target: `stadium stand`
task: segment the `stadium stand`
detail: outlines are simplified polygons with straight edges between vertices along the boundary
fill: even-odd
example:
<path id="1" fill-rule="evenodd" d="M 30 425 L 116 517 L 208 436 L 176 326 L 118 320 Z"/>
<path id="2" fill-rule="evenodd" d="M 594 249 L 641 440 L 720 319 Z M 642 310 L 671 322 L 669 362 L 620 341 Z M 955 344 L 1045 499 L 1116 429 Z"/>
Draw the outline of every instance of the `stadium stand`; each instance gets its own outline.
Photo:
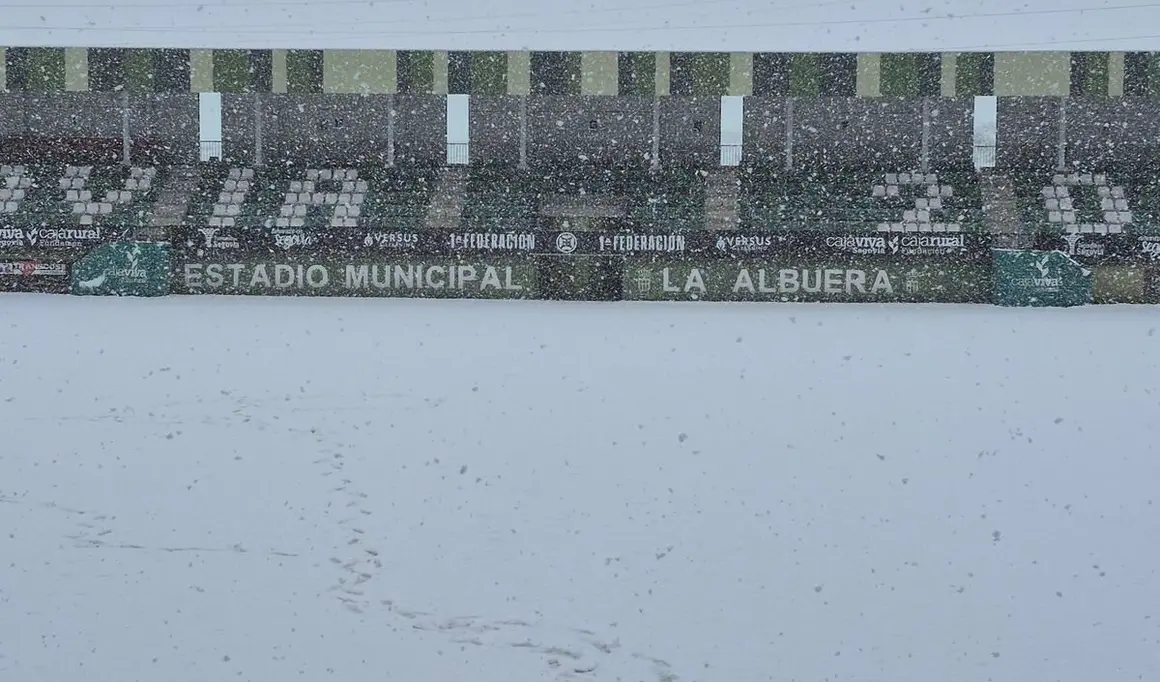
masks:
<path id="1" fill-rule="evenodd" d="M 751 230 L 817 230 L 826 231 L 875 230 L 881 232 L 952 232 L 981 230 L 983 219 L 978 180 L 970 173 L 924 173 L 919 171 L 878 173 L 853 171 L 844 174 L 826 176 L 765 168 L 748 170 L 742 174 L 741 228 Z"/>
<path id="2" fill-rule="evenodd" d="M 705 171 L 681 168 L 652 172 L 645 169 L 584 166 L 546 170 L 523 170 L 496 166 L 474 168 L 469 179 L 463 227 L 475 230 L 526 228 L 548 224 L 566 227 L 581 223 L 589 226 L 651 228 L 677 231 L 704 229 Z"/>
<path id="3" fill-rule="evenodd" d="M 0 211 L 7 221 L 17 226 L 30 226 L 47 223 L 58 223 L 126 228 L 140 226 L 146 221 L 159 183 L 157 167 L 126 167 L 118 165 L 84 166 L 52 164 L 22 165 L 0 165 Z"/>
<path id="4" fill-rule="evenodd" d="M 704 170 L 672 169 L 653 173 L 645 169 L 586 167 L 532 170 L 498 166 L 473 167 L 468 175 L 462 213 L 455 226 L 478 231 L 528 229 L 547 224 L 575 224 L 582 221 L 607 227 L 628 226 L 640 229 L 692 230 L 704 228 Z M 226 167 L 214 164 L 205 166 L 187 216 L 190 224 L 254 229 L 264 227 L 294 228 L 355 227 L 361 224 L 380 225 L 394 229 L 423 229 L 439 179 L 437 168 L 318 168 L 297 170 Z"/>
<path id="5" fill-rule="evenodd" d="M 1111 174 L 1082 172 L 1064 173 L 1050 171 L 1041 173 L 1026 173 L 1015 176 L 1015 186 L 1023 222 L 1039 232 L 1094 234 L 1157 234 L 1157 221 L 1160 214 L 1160 186 L 1154 178 L 1131 178 L 1130 182 L 1122 183 Z"/>
<path id="6" fill-rule="evenodd" d="M 231 167 L 215 164 L 204 164 L 199 182 L 189 206 L 187 218 L 190 224 L 214 227 L 265 228 L 291 228 L 356 227 L 361 224 L 389 225 L 397 229 L 420 229 L 423 225 L 437 173 L 431 169 L 351 168 L 271 168 Z"/>

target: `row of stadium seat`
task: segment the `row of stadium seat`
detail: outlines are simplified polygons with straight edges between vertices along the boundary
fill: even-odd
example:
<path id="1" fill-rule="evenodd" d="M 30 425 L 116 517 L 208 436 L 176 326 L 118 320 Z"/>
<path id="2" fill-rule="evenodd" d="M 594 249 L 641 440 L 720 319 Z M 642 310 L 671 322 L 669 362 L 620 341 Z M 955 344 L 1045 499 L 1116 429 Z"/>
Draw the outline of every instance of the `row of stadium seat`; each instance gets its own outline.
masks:
<path id="1" fill-rule="evenodd" d="M 561 168 L 549 172 L 482 166 L 468 169 L 455 191 L 452 224 L 467 230 L 526 229 L 548 221 L 563 224 L 583 218 L 598 226 L 630 225 L 641 229 L 694 230 L 707 226 L 712 184 L 708 171 L 684 169 L 647 170 L 585 167 Z M 735 200 L 738 230 L 875 230 L 886 232 L 952 232 L 980 230 L 984 221 L 979 179 L 972 173 L 901 171 L 896 173 L 823 175 L 760 169 L 725 175 L 725 193 Z M 233 168 L 205 163 L 188 206 L 187 221 L 195 225 L 252 229 L 375 226 L 412 230 L 425 228 L 441 180 L 440 169 L 354 168 Z M 0 218 L 7 223 L 145 224 L 161 182 L 158 169 L 152 167 L 32 165 L 0 164 Z M 1087 233 L 1160 233 L 1160 178 L 1128 178 L 1121 184 L 1099 173 L 1048 173 L 1013 178 L 1023 223 L 1047 230 Z"/>
<path id="2" fill-rule="evenodd" d="M 82 166 L 51 164 L 29 165 L 0 164 L 0 215 L 7 224 L 31 226 L 47 222 L 86 225 L 131 226 L 143 224 L 152 208 L 158 182 L 158 169 L 152 167 Z"/>

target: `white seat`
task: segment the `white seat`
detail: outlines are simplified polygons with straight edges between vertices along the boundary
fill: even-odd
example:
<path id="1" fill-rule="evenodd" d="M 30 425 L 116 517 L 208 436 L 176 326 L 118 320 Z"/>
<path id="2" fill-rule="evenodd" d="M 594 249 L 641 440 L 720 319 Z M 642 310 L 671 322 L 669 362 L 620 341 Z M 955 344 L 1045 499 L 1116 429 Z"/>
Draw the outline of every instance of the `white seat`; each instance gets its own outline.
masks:
<path id="1" fill-rule="evenodd" d="M 85 208 L 85 213 L 96 214 L 100 211 L 98 203 L 94 202 L 89 202 L 84 204 Z"/>
<path id="2" fill-rule="evenodd" d="M 312 180 L 317 180 L 319 176 L 319 169 L 308 169 L 306 172 L 307 179 Z"/>
<path id="3" fill-rule="evenodd" d="M 298 203 L 298 193 L 287 193 L 284 198 L 284 204 L 294 204 Z"/>
<path id="4" fill-rule="evenodd" d="M 146 167 L 142 169 L 145 177 L 150 179 L 155 177 L 158 171 L 156 167 Z"/>
<path id="5" fill-rule="evenodd" d="M 928 200 L 928 207 L 931 209 L 936 209 L 940 210 L 943 208 L 942 197 L 936 197 Z"/>
<path id="6" fill-rule="evenodd" d="M 283 204 L 280 209 L 280 215 L 283 217 L 291 217 L 293 214 L 294 206 L 287 204 Z"/>
<path id="7" fill-rule="evenodd" d="M 92 166 L 84 166 L 80 168 L 78 175 L 82 178 L 86 179 L 91 176 Z"/>
<path id="8" fill-rule="evenodd" d="M 1086 173 L 1079 176 L 1079 183 L 1083 185 L 1093 185 L 1093 178 L 1091 174 Z"/>
<path id="9" fill-rule="evenodd" d="M 73 214 L 82 214 L 86 212 L 86 205 L 83 203 L 77 202 L 73 204 L 72 211 Z"/>
<path id="10" fill-rule="evenodd" d="M 226 212 L 226 208 L 225 204 L 218 203 L 213 206 L 212 215 L 217 216 L 223 216 Z"/>
<path id="11" fill-rule="evenodd" d="M 325 198 L 325 194 L 320 192 L 314 192 L 310 197 L 310 203 L 314 205 L 323 205 Z"/>
<path id="12" fill-rule="evenodd" d="M 904 210 L 903 219 L 906 222 L 913 222 L 917 220 L 917 216 L 918 214 L 917 210 L 912 209 L 908 210 Z"/>
<path id="13" fill-rule="evenodd" d="M 12 174 L 16 176 L 23 176 L 26 171 L 25 167 L 22 165 L 13 165 L 12 168 Z"/>
<path id="14" fill-rule="evenodd" d="M 88 214 L 84 214 L 79 217 L 79 225 L 90 225 L 94 224 L 93 216 Z"/>
<path id="15" fill-rule="evenodd" d="M 138 167 L 132 167 L 130 170 L 130 178 L 135 179 L 143 177 L 144 173 L 143 169 Z"/>
<path id="16" fill-rule="evenodd" d="M 125 188 L 129 190 L 136 190 L 140 188 L 140 183 L 138 179 L 134 178 L 129 178 L 125 184 Z"/>
<path id="17" fill-rule="evenodd" d="M 351 195 L 350 203 L 356 205 L 361 205 L 364 201 L 365 195 L 361 193 L 355 193 Z"/>
<path id="18" fill-rule="evenodd" d="M 929 210 L 923 209 L 917 209 L 917 218 L 918 222 L 923 223 L 929 223 L 931 218 Z"/>
<path id="19" fill-rule="evenodd" d="M 252 180 L 254 176 L 254 170 L 251 168 L 244 168 L 241 172 L 241 179 Z"/>
<path id="20" fill-rule="evenodd" d="M 1106 186 L 1101 186 L 1097 188 L 1098 196 L 1102 198 L 1111 198 L 1111 188 Z"/>
<path id="21" fill-rule="evenodd" d="M 934 184 L 938 184 L 937 174 L 930 173 L 932 174 L 926 174 L 924 178 L 924 182 L 929 185 Z"/>
<path id="22" fill-rule="evenodd" d="M 289 227 L 290 223 L 290 218 L 280 217 L 275 220 L 275 225 L 278 227 Z"/>
<path id="23" fill-rule="evenodd" d="M 79 200 L 79 191 L 74 189 L 70 189 L 66 191 L 66 201 L 74 202 Z"/>
<path id="24" fill-rule="evenodd" d="M 236 218 L 232 217 L 225 217 L 221 219 L 222 227 L 234 227 L 236 223 Z"/>
<path id="25" fill-rule="evenodd" d="M 77 189 L 83 189 L 86 183 L 86 179 L 82 177 L 72 178 L 72 188 Z"/>
<path id="26" fill-rule="evenodd" d="M 877 228 L 877 232 L 889 232 L 891 229 L 891 223 L 878 223 Z"/>
<path id="27" fill-rule="evenodd" d="M 231 192 L 235 191 L 237 187 L 238 179 L 227 179 L 224 184 L 224 191 Z"/>
<path id="28" fill-rule="evenodd" d="M 337 218 L 345 218 L 348 214 L 349 207 L 346 205 L 337 205 L 334 212 L 334 216 Z"/>
<path id="29" fill-rule="evenodd" d="M 64 177 L 69 178 L 73 178 L 79 176 L 79 167 L 70 165 L 65 168 Z"/>
<path id="30" fill-rule="evenodd" d="M 1125 199 L 1125 194 L 1123 186 L 1113 186 L 1111 189 L 1111 194 L 1112 198 L 1117 199 Z"/>
<path id="31" fill-rule="evenodd" d="M 224 218 L 217 216 L 213 216 L 208 219 L 208 225 L 211 227 L 222 227 Z"/>
<path id="32" fill-rule="evenodd" d="M 248 192 L 251 184 L 250 181 L 245 180 L 241 180 L 236 182 L 236 191 L 244 192 Z"/>
<path id="33" fill-rule="evenodd" d="M 58 185 L 59 189 L 64 190 L 68 190 L 72 189 L 72 179 L 68 177 L 64 177 L 59 180 Z M 15 187 L 17 178 L 8 178 L 10 188 L 11 187 Z"/>
<path id="34" fill-rule="evenodd" d="M 1062 222 L 1062 216 L 1061 212 L 1056 210 L 1057 211 L 1048 211 L 1048 219 L 1050 223 L 1057 223 Z"/>
<path id="35" fill-rule="evenodd" d="M 341 191 L 347 193 L 355 191 L 355 183 L 351 181 L 346 181 L 342 183 Z"/>
<path id="36" fill-rule="evenodd" d="M 301 183 L 302 187 L 301 192 L 312 193 L 316 192 L 316 183 L 313 181 L 306 181 Z"/>
<path id="37" fill-rule="evenodd" d="M 13 175 L 13 167 L 3 163 L 0 167 L 0 175 L 6 176 Z"/>
<path id="38" fill-rule="evenodd" d="M 1120 224 L 1108 224 L 1108 234 L 1119 234 L 1123 233 L 1123 226 Z"/>
<path id="39" fill-rule="evenodd" d="M 368 190 L 368 183 L 364 180 L 358 180 L 355 184 L 355 192 L 362 193 L 366 193 Z"/>
<path id="40" fill-rule="evenodd" d="M 1069 197 L 1065 197 L 1058 200 L 1059 209 L 1065 211 L 1070 211 L 1074 210 L 1073 199 Z"/>
<path id="41" fill-rule="evenodd" d="M 876 185 L 872 187 L 872 197 L 886 197 L 886 187 L 883 185 Z"/>
<path id="42" fill-rule="evenodd" d="M 144 177 L 138 181 L 138 189 L 143 190 L 147 190 L 151 189 L 152 183 L 152 178 L 148 177 Z"/>
<path id="43" fill-rule="evenodd" d="M 889 197 L 898 197 L 900 192 L 898 185 L 892 184 L 888 184 L 886 188 L 888 198 Z"/>
<path id="44" fill-rule="evenodd" d="M 13 201 L 7 201 L 4 205 L 5 212 L 9 213 L 13 213 L 17 211 L 18 206 L 17 202 Z"/>
<path id="45" fill-rule="evenodd" d="M 947 232 L 956 232 L 956 233 L 961 231 L 961 224 L 957 223 L 946 223 Z"/>
<path id="46" fill-rule="evenodd" d="M 132 200 L 132 192 L 127 190 L 123 190 L 119 192 L 119 203 L 130 203 Z"/>
<path id="47" fill-rule="evenodd" d="M 925 209 L 929 208 L 929 199 L 923 198 L 917 198 L 915 204 L 917 209 Z"/>
<path id="48" fill-rule="evenodd" d="M 1106 174 L 1095 174 L 1093 177 L 1093 184 L 1102 186 L 1107 184 L 1107 178 Z"/>
<path id="49" fill-rule="evenodd" d="M 301 217 L 294 217 L 290 219 L 290 227 L 305 227 L 305 219 Z"/>
<path id="50" fill-rule="evenodd" d="M 318 179 L 326 181 L 333 179 L 333 171 L 330 169 L 321 169 L 318 175 Z"/>
<path id="51" fill-rule="evenodd" d="M 240 204 L 244 202 L 245 197 L 245 193 L 236 191 L 231 194 L 231 202 L 235 204 Z"/>
<path id="52" fill-rule="evenodd" d="M 7 189 L 0 189 L 0 202 L 6 201 L 12 199 L 15 190 Z"/>
<path id="53" fill-rule="evenodd" d="M 299 193 L 303 191 L 303 183 L 300 181 L 291 181 L 289 187 L 290 193 Z"/>
<path id="54" fill-rule="evenodd" d="M 305 217 L 307 213 L 307 206 L 303 204 L 298 204 L 293 207 L 293 216 L 298 217 Z"/>
<path id="55" fill-rule="evenodd" d="M 911 181 L 911 174 L 907 172 L 897 174 L 897 183 L 901 185 L 909 184 Z"/>
<path id="56" fill-rule="evenodd" d="M 26 189 L 31 188 L 32 184 L 32 178 L 28 177 L 18 177 L 15 187 L 19 189 Z"/>
<path id="57" fill-rule="evenodd" d="M 1077 222 L 1076 215 L 1074 211 L 1061 211 L 1062 215 L 1062 221 L 1065 223 L 1073 223 Z"/>
<path id="58" fill-rule="evenodd" d="M 345 227 L 345 217 L 341 217 L 337 216 L 332 217 L 330 221 L 330 226 L 335 227 Z"/>
<path id="59" fill-rule="evenodd" d="M 337 193 L 330 192 L 324 195 L 324 203 L 328 205 L 333 205 L 337 203 L 338 197 Z"/>
<path id="60" fill-rule="evenodd" d="M 361 213 L 361 206 L 357 205 L 354 205 L 347 207 L 347 217 L 355 218 L 360 217 Z"/>
<path id="61" fill-rule="evenodd" d="M 119 198 L 119 192 L 115 190 L 109 190 L 104 197 L 105 201 L 116 202 Z"/>
<path id="62" fill-rule="evenodd" d="M 236 216 L 240 215 L 240 204 L 234 203 L 226 206 L 226 216 Z"/>
<path id="63" fill-rule="evenodd" d="M 217 203 L 221 204 L 225 204 L 232 203 L 232 193 L 226 192 L 220 192 L 218 198 Z"/>
<path id="64" fill-rule="evenodd" d="M 113 206 L 110 202 L 100 202 L 99 205 L 99 214 L 109 214 L 112 212 Z"/>

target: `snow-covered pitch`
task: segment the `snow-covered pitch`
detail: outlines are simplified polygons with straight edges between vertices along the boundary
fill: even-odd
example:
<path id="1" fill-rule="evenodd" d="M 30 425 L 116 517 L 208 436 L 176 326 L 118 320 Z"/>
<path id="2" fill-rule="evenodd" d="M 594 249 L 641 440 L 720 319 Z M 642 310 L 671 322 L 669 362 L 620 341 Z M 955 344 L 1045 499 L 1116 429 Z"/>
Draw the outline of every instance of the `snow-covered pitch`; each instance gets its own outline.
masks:
<path id="1" fill-rule="evenodd" d="M 1120 682 L 1160 679 L 1158 441 L 1160 418 L 1160 320 L 1148 306 L 1021 311 L 988 307 L 644 304 L 204 298 L 134 299 L 0 296 L 0 680 L 16 682 L 272 682 L 518 682 L 571 679 L 598 682 L 976 682 L 983 681 Z"/>

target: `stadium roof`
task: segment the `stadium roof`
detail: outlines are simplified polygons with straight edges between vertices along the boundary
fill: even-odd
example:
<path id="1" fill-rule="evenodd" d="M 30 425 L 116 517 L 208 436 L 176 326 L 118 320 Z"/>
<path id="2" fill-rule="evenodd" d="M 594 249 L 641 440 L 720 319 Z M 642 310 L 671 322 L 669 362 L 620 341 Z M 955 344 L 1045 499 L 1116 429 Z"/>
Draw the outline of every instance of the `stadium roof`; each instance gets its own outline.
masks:
<path id="1" fill-rule="evenodd" d="M 4 0 L 0 28 L 0 46 L 358 49 L 701 51 L 819 52 L 1128 50 L 1160 51 L 1160 3 L 1125 0 L 1027 0 L 1018 4 L 1003 0 L 596 0 L 246 0 Z"/>

